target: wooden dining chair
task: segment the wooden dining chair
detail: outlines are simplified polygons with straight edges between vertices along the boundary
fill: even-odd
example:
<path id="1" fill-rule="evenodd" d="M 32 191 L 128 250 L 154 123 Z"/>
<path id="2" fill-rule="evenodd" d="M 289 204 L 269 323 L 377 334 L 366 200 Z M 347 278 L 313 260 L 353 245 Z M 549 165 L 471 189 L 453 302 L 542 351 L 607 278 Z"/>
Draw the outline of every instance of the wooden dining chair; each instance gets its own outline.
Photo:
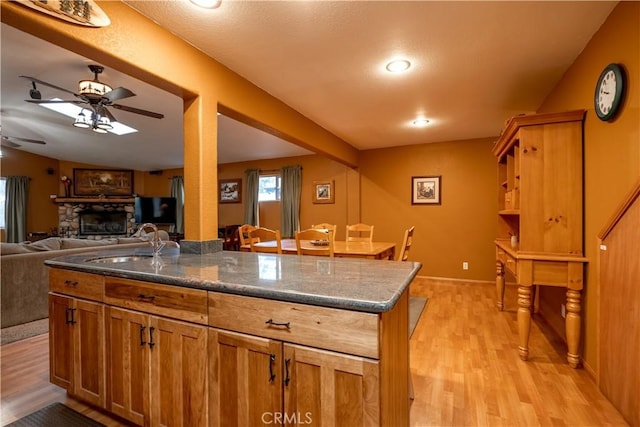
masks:
<path id="1" fill-rule="evenodd" d="M 273 230 L 261 227 L 249 231 L 249 236 L 248 236 L 251 252 L 272 253 L 282 254 L 281 235 L 279 230 Z M 268 247 L 257 246 L 254 244 L 269 241 L 275 241 L 277 245 Z"/>
<path id="2" fill-rule="evenodd" d="M 335 243 L 337 227 L 335 224 L 323 223 L 319 223 L 321 224 L 316 224 L 311 226 L 312 229 L 325 230 L 333 232 L 333 239 Z"/>
<path id="3" fill-rule="evenodd" d="M 360 223 L 356 224 L 346 226 L 346 241 L 349 242 L 361 241 L 362 242 L 373 242 L 373 236 L 374 226 Z"/>
<path id="4" fill-rule="evenodd" d="M 412 226 L 404 232 L 403 242 L 401 248 L 400 252 L 398 256 L 397 261 L 407 261 L 412 243 L 415 226 Z"/>
<path id="5" fill-rule="evenodd" d="M 248 236 L 249 231 L 257 229 L 256 228 L 256 227 L 250 224 L 243 224 L 245 225 L 241 225 L 238 229 L 238 234 L 240 245 L 241 246 L 250 244 L 249 243 L 249 238 L 248 240 L 249 234 Z"/>
<path id="6" fill-rule="evenodd" d="M 238 230 L 240 225 L 229 225 L 224 227 L 223 244 L 223 250 L 231 251 L 235 251 L 239 250 L 239 234 Z"/>
<path id="7" fill-rule="evenodd" d="M 334 240 L 332 231 L 327 232 L 320 229 L 308 229 L 301 231 L 296 231 L 295 234 L 296 246 L 298 255 L 310 255 L 334 257 Z M 302 247 L 302 241 L 327 241 L 328 245 L 322 245 L 314 246 L 309 243 Z"/>

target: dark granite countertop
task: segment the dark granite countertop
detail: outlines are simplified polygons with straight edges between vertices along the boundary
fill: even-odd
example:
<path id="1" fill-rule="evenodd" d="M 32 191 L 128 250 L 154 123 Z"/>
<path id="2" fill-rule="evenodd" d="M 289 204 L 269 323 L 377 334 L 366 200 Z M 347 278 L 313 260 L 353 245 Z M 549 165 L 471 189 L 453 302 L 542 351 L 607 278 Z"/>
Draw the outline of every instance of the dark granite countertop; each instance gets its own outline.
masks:
<path id="1" fill-rule="evenodd" d="M 376 313 L 389 311 L 417 274 L 422 265 L 417 262 L 403 262 L 349 258 L 332 258 L 309 256 L 279 255 L 224 251 L 205 255 L 189 254 L 180 254 L 178 248 L 165 248 L 159 257 L 142 257 L 136 260 L 121 262 L 93 262 L 89 260 L 109 256 L 150 255 L 150 248 L 133 249 L 116 249 L 64 256 L 44 261 L 48 266 L 84 272 L 151 282 L 298 303 Z"/>

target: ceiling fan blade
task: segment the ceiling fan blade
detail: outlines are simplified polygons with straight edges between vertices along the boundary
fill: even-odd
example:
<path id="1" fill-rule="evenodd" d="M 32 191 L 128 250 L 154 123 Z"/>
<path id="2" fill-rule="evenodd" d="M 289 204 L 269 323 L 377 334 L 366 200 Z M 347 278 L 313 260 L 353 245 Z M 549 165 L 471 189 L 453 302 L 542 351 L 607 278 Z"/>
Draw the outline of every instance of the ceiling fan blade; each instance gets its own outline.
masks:
<path id="1" fill-rule="evenodd" d="M 12 148 L 15 148 L 20 147 L 20 144 L 18 144 L 8 140 L 8 138 L 3 136 L 0 140 L 2 145 L 5 146 Z"/>
<path id="2" fill-rule="evenodd" d="M 34 143 L 43 145 L 47 144 L 44 141 L 18 137 L 12 136 L 2 136 L 2 139 L 5 140 L 12 139 L 24 142 Z"/>
<path id="3" fill-rule="evenodd" d="M 103 96 L 106 98 L 111 102 L 113 102 L 117 100 L 126 98 L 131 97 L 137 95 L 128 89 L 123 87 L 117 87 Z"/>
<path id="4" fill-rule="evenodd" d="M 27 79 L 33 82 L 39 83 L 39 84 L 47 86 L 73 95 L 77 97 L 81 96 L 69 90 L 52 84 L 35 78 L 33 77 L 21 75 L 19 77 Z"/>
<path id="5" fill-rule="evenodd" d="M 85 101 L 73 100 L 25 100 L 25 102 L 28 102 L 36 104 L 56 104 L 56 103 L 60 104 L 67 103 L 82 104 L 86 104 L 86 102 Z"/>
<path id="6" fill-rule="evenodd" d="M 132 107 L 116 104 L 112 104 L 111 107 L 121 110 L 130 112 L 150 117 L 160 119 L 164 118 L 163 114 L 153 112 Z"/>
<path id="7" fill-rule="evenodd" d="M 117 122 L 117 120 L 106 107 L 102 107 L 99 113 L 101 115 L 106 117 L 112 122 Z"/>

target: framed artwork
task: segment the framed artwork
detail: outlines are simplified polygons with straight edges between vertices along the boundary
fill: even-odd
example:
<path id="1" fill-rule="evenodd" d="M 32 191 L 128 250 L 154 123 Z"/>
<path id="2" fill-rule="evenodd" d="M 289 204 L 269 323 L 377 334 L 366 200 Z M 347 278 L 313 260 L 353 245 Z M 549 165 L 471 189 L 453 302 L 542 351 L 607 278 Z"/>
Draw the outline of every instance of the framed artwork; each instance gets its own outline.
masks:
<path id="1" fill-rule="evenodd" d="M 233 179 L 219 179 L 219 203 L 241 203 L 242 182 L 242 178 L 237 178 Z"/>
<path id="2" fill-rule="evenodd" d="M 334 181 L 313 181 L 313 204 L 331 204 L 335 203 L 334 186 Z"/>
<path id="3" fill-rule="evenodd" d="M 434 204 L 438 205 L 441 204 L 441 176 L 425 176 L 415 177 L 412 177 L 412 205 L 421 204 Z"/>
<path id="4" fill-rule="evenodd" d="M 74 177 L 73 182 L 75 195 L 80 196 L 131 196 L 133 193 L 133 170 L 97 169 L 91 169 L 73 168 L 73 175 Z"/>

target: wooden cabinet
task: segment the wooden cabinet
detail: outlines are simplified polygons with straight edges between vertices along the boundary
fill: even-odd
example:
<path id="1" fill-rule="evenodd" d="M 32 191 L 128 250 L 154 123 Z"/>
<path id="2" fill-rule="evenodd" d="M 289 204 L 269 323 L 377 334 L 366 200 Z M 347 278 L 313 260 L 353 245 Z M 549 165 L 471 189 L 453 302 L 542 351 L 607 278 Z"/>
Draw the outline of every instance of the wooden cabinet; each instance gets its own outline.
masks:
<path id="1" fill-rule="evenodd" d="M 216 426 L 238 426 L 255 425 L 408 426 L 409 420 L 408 289 L 403 293 L 392 310 L 378 314 L 270 300 L 84 273 L 52 268 L 50 276 L 51 381 L 64 387 L 73 395 L 93 403 L 137 425 Z"/>
<path id="2" fill-rule="evenodd" d="M 566 322 L 569 363 L 575 368 L 579 362 L 581 292 L 583 285 L 583 264 L 587 261 L 583 256 L 583 189 L 582 128 L 585 111 L 579 110 L 569 112 L 516 116 L 509 121 L 492 150 L 498 161 L 498 221 L 496 245 L 496 268 L 497 306 L 501 311 L 504 306 L 504 275 L 506 270 L 512 273 L 519 287 L 518 296 L 519 354 L 524 361 L 528 356 L 528 339 L 536 285 L 567 288 L 567 315 Z"/>
<path id="3" fill-rule="evenodd" d="M 107 334 L 108 410 L 139 425 L 203 426 L 207 424 L 206 391 L 206 327 L 110 306 L 107 315 Z"/>
<path id="4" fill-rule="evenodd" d="M 369 426 L 380 425 L 379 408 L 379 363 L 375 360 L 286 343 L 279 341 L 211 328 L 209 333 L 210 359 L 210 394 L 211 426 L 278 425 L 296 425 Z"/>
<path id="5" fill-rule="evenodd" d="M 104 409 L 106 401 L 104 351 L 104 308 L 103 304 L 55 294 L 49 294 L 50 324 L 50 381 L 55 384 L 66 389 L 69 393 Z"/>
<path id="6" fill-rule="evenodd" d="M 407 334 L 408 294 L 403 295 L 395 308 L 390 312 L 380 315 L 260 299 L 235 295 L 211 293 L 209 299 L 210 394 L 209 402 L 212 425 L 221 426 L 231 425 L 296 424 L 343 426 L 408 425 L 408 341 L 403 340 L 403 334 Z M 231 405 L 225 400 L 229 396 L 237 397 L 237 405 Z"/>

